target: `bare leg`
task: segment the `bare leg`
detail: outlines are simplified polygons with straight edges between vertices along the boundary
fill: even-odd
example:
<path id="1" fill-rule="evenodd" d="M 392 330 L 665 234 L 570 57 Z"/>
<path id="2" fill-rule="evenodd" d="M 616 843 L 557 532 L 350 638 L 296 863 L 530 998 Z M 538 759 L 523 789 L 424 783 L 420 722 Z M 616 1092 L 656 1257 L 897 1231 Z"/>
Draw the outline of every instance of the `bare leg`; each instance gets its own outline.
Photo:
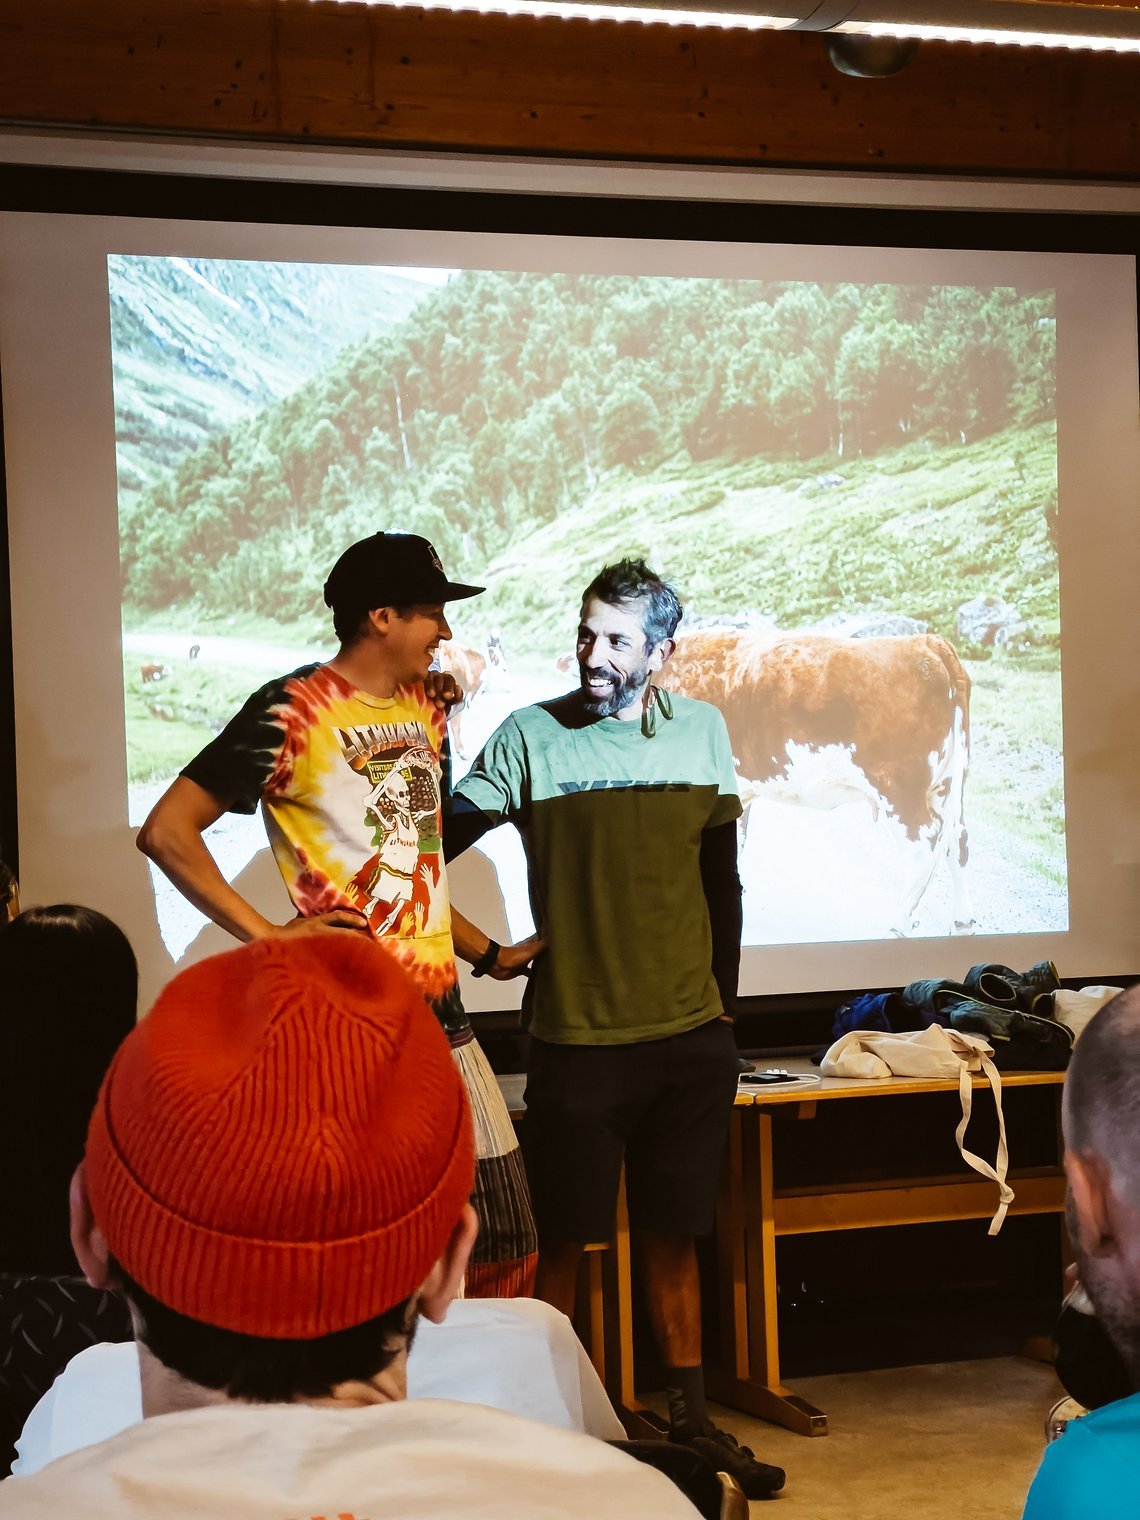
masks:
<path id="1" fill-rule="evenodd" d="M 642 1245 L 642 1275 L 648 1314 L 662 1362 L 672 1367 L 695 1367 L 701 1363 L 701 1312 L 699 1274 L 694 1241 L 691 1237 L 644 1231 L 639 1233 Z"/>
<path id="2" fill-rule="evenodd" d="M 534 1293 L 535 1297 L 546 1302 L 569 1317 L 574 1316 L 578 1269 L 584 1246 L 583 1242 L 562 1242 L 550 1246 L 540 1245 Z"/>
<path id="3" fill-rule="evenodd" d="M 719 1430 L 708 1417 L 701 1364 L 701 1327 L 699 1273 L 695 1245 L 692 1237 L 641 1232 L 643 1276 L 647 1308 L 663 1365 L 671 1428 L 670 1439 L 690 1446 L 717 1468 L 732 1473 L 750 1499 L 767 1498 L 784 1486 L 784 1470 L 759 1461 L 750 1448 L 740 1446 L 731 1435 Z"/>

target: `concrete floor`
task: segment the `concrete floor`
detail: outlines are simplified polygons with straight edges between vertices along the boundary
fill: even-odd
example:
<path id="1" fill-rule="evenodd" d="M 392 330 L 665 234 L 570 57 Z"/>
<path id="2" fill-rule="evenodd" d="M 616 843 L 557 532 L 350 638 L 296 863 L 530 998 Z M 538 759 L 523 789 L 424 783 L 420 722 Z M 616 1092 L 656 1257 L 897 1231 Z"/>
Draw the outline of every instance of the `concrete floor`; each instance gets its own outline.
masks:
<path id="1" fill-rule="evenodd" d="M 829 1435 L 811 1440 L 727 1409 L 713 1409 L 716 1420 L 765 1460 L 784 1466 L 788 1475 L 786 1488 L 776 1501 L 751 1505 L 752 1516 L 820 1520 L 1017 1520 L 1044 1446 L 1044 1417 L 1063 1392 L 1049 1366 L 1016 1357 L 794 1379 L 793 1390 L 829 1415 Z"/>

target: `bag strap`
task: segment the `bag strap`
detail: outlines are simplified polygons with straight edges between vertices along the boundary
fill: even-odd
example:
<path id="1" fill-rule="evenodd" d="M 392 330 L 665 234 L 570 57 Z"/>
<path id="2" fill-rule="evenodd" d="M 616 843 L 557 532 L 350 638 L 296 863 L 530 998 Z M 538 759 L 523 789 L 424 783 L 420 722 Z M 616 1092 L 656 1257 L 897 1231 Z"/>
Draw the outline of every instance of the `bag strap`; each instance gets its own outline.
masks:
<path id="1" fill-rule="evenodd" d="M 999 1202 L 990 1223 L 988 1234 L 994 1237 L 1000 1230 L 1015 1194 L 1007 1182 L 1008 1152 L 1004 1115 L 1002 1110 L 1000 1077 L 991 1059 L 979 1051 L 978 1056 L 993 1093 L 999 1129 L 999 1139 L 995 1167 L 991 1167 L 985 1160 L 966 1148 L 964 1141 L 972 1109 L 972 1082 L 966 1062 L 962 1062 L 959 1075 L 959 1088 L 962 1112 L 962 1117 L 955 1133 L 955 1138 L 964 1161 L 978 1173 L 997 1183 L 999 1192 Z"/>

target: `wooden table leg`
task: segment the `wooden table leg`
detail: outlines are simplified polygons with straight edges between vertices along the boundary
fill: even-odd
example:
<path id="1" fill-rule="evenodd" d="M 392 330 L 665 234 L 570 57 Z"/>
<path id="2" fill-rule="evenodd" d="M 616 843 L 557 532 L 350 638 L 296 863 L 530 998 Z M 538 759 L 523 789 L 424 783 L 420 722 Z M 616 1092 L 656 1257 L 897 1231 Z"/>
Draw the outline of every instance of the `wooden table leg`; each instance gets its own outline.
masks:
<path id="1" fill-rule="evenodd" d="M 782 1386 L 779 1372 L 777 1287 L 774 1218 L 772 1116 L 759 1107 L 734 1110 L 730 1147 L 722 1191 L 718 1234 L 723 1246 L 730 1235 L 743 1240 L 743 1293 L 739 1279 L 740 1261 L 735 1244 L 729 1244 L 729 1260 L 721 1262 L 722 1366 L 708 1375 L 708 1392 L 719 1401 L 807 1436 L 825 1436 L 828 1416 Z"/>
<path id="2" fill-rule="evenodd" d="M 607 1347 L 606 1343 L 605 1303 L 602 1261 L 610 1247 L 604 1243 L 586 1245 L 578 1283 L 579 1308 L 575 1318 L 579 1335 L 600 1378 L 605 1379 Z"/>
<path id="3" fill-rule="evenodd" d="M 624 1169 L 618 1195 L 614 1234 L 610 1248 L 600 1256 L 606 1314 L 606 1351 L 604 1383 L 618 1416 L 631 1439 L 659 1439 L 667 1430 L 667 1425 L 645 1408 L 637 1398 L 635 1388 L 636 1375 L 633 1338 L 632 1254 Z"/>
<path id="4" fill-rule="evenodd" d="M 748 1338 L 745 1226 L 743 1212 L 742 1147 L 741 1111 L 735 1110 L 730 1125 L 725 1160 L 719 1183 L 716 1216 L 716 1250 L 719 1311 L 719 1354 L 716 1360 L 720 1372 L 738 1379 L 748 1377 L 750 1368 Z"/>

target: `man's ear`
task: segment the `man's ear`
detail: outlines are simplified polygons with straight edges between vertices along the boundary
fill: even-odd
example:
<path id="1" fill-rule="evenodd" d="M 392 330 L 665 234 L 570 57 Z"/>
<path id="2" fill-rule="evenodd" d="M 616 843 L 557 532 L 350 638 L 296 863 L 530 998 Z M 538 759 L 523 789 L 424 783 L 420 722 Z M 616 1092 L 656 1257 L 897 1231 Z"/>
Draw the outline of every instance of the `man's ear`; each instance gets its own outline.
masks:
<path id="1" fill-rule="evenodd" d="M 1105 1159 L 1093 1150 L 1080 1154 L 1067 1150 L 1063 1158 L 1082 1254 L 1091 1257 L 1112 1255 L 1117 1247 L 1117 1235 L 1112 1198 L 1111 1174 Z"/>
<path id="2" fill-rule="evenodd" d="M 69 1192 L 71 1241 L 79 1265 L 88 1282 L 95 1288 L 106 1288 L 113 1285 L 110 1267 L 111 1256 L 106 1239 L 94 1219 L 86 1186 L 84 1162 L 81 1162 L 72 1178 Z"/>
<path id="3" fill-rule="evenodd" d="M 675 639 L 667 638 L 662 640 L 655 646 L 648 659 L 648 667 L 651 672 L 657 672 L 662 668 L 674 652 L 676 647 Z"/>
<path id="4" fill-rule="evenodd" d="M 479 1228 L 478 1219 L 470 1204 L 466 1203 L 442 1255 L 431 1270 L 418 1296 L 419 1311 L 433 1323 L 441 1323 L 450 1304 L 460 1291 L 467 1265 Z"/>

